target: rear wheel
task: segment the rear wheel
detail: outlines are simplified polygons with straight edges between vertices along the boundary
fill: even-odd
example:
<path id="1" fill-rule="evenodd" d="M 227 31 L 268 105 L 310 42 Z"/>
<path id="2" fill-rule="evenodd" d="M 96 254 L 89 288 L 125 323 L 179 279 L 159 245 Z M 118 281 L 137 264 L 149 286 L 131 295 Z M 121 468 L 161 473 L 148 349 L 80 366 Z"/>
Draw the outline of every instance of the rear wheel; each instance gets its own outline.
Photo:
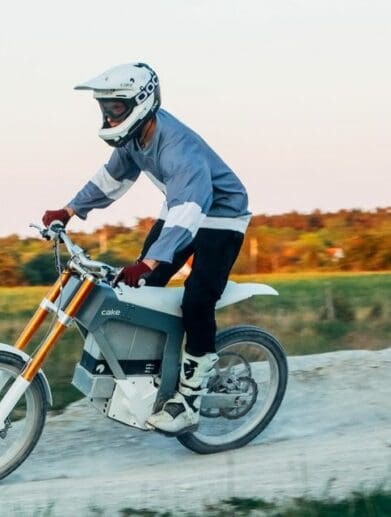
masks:
<path id="1" fill-rule="evenodd" d="M 215 366 L 215 372 L 208 384 L 208 392 L 212 394 L 227 394 L 236 396 L 234 406 L 224 408 L 201 408 L 199 425 L 196 432 L 179 435 L 177 439 L 186 447 L 201 454 L 215 453 L 244 446 L 264 430 L 276 413 L 282 401 L 286 389 L 288 373 L 286 356 L 280 343 L 270 334 L 260 328 L 249 326 L 241 326 L 224 330 L 218 333 L 216 339 L 216 349 L 219 359 Z"/>
<path id="2" fill-rule="evenodd" d="M 39 376 L 36 376 L 7 419 L 5 428 L 0 431 L 0 479 L 4 478 L 17 468 L 29 455 L 35 446 L 41 434 L 45 422 L 47 407 L 47 399 L 44 386 Z M 22 358 L 15 354 L 7 352 L 0 352 L 0 400 L 2 399 L 24 366 L 24 362 Z"/>

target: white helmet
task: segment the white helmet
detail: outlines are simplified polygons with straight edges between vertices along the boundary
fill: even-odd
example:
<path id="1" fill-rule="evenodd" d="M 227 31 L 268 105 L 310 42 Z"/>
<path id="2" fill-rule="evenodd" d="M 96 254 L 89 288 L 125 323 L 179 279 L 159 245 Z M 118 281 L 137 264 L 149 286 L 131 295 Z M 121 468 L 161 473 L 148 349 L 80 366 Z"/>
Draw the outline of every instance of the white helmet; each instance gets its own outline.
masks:
<path id="1" fill-rule="evenodd" d="M 131 63 L 113 67 L 102 74 L 82 84 L 75 86 L 76 90 L 93 90 L 94 98 L 98 99 L 103 115 L 103 124 L 98 135 L 111 146 L 118 147 L 125 145 L 131 139 L 137 137 L 145 123 L 152 118 L 159 108 L 161 103 L 159 81 L 155 72 L 147 65 L 143 63 Z M 107 119 L 116 122 L 115 126 L 111 127 Z"/>

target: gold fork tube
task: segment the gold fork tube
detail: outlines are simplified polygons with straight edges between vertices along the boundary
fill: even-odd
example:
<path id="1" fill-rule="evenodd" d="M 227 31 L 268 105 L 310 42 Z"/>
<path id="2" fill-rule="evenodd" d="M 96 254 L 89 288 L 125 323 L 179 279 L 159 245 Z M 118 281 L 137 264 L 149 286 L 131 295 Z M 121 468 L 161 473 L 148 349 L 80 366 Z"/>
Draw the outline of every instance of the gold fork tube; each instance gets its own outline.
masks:
<path id="1" fill-rule="evenodd" d="M 33 359 L 27 364 L 25 369 L 22 374 L 22 377 L 30 383 L 40 368 L 42 364 L 67 326 L 66 324 L 59 321 L 57 322 L 37 353 Z M 72 318 L 75 316 L 78 310 L 87 297 L 88 295 L 95 285 L 94 281 L 92 279 L 86 278 L 81 285 L 78 291 L 65 310 L 63 314 L 65 317 Z"/>
<path id="2" fill-rule="evenodd" d="M 39 307 L 17 340 L 14 346 L 18 349 L 23 349 L 27 346 L 30 341 L 32 337 L 45 319 L 48 314 L 49 310 Z M 46 299 L 51 302 L 54 302 L 58 296 L 61 290 L 61 288 L 65 286 L 69 279 L 72 274 L 68 271 L 64 271 L 61 275 L 57 280 L 50 291 L 47 293 Z"/>

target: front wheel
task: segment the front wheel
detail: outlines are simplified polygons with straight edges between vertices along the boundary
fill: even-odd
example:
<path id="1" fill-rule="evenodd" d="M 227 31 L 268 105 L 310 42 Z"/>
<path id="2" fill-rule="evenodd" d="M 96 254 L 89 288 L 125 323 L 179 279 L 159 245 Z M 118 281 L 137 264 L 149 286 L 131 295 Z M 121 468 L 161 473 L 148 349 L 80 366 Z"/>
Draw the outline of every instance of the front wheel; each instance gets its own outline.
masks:
<path id="1" fill-rule="evenodd" d="M 237 395 L 235 405 L 222 408 L 201 408 L 199 426 L 197 432 L 180 435 L 176 438 L 186 447 L 200 454 L 215 453 L 244 446 L 258 435 L 270 422 L 276 413 L 282 401 L 286 389 L 288 373 L 286 356 L 280 343 L 270 334 L 259 328 L 251 326 L 239 326 L 220 331 L 216 337 L 216 349 L 219 359 L 215 366 L 215 373 L 208 383 L 208 393 L 215 394 Z"/>
<path id="2" fill-rule="evenodd" d="M 47 399 L 44 386 L 39 376 L 36 376 L 5 422 L 5 428 L 0 431 L 0 479 L 4 478 L 17 468 L 29 455 L 35 446 L 41 434 L 45 422 L 47 407 Z M 22 358 L 15 354 L 8 352 L 0 352 L 0 400 L 2 399 L 24 366 L 24 362 Z"/>

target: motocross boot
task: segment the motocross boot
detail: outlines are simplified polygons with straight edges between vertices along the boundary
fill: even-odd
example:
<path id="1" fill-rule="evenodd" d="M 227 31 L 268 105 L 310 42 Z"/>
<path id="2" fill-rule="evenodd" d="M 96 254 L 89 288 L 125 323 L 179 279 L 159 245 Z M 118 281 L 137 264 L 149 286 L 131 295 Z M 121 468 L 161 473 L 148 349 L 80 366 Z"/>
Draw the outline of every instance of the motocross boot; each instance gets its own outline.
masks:
<path id="1" fill-rule="evenodd" d="M 184 351 L 183 352 L 178 392 L 170 399 L 166 401 L 161 411 L 151 415 L 147 420 L 148 424 L 157 430 L 169 435 L 175 436 L 184 432 L 195 431 L 198 425 L 199 419 L 199 412 L 201 401 L 201 397 L 206 391 L 206 387 L 208 380 L 213 373 L 213 368 L 218 359 L 218 355 L 214 353 L 208 353 L 200 357 L 192 355 Z"/>

